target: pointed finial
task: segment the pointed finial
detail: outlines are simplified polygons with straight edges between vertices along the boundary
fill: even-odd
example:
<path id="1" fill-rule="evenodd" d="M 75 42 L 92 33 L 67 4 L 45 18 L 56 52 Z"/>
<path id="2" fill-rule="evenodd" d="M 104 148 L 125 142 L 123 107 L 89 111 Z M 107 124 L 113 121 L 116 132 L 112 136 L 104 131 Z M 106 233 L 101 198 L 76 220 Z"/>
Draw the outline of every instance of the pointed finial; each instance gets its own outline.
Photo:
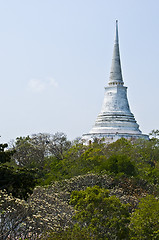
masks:
<path id="1" fill-rule="evenodd" d="M 109 83 L 109 85 L 119 85 L 117 84 L 123 85 L 124 83 L 122 77 L 122 73 L 120 59 L 119 45 L 118 32 L 118 20 L 116 20 L 115 38 L 115 42 L 114 47 L 112 63 L 110 74 Z"/>
<path id="2" fill-rule="evenodd" d="M 115 39 L 115 43 L 118 44 L 119 43 L 118 34 L 118 20 L 116 20 L 116 30 Z"/>

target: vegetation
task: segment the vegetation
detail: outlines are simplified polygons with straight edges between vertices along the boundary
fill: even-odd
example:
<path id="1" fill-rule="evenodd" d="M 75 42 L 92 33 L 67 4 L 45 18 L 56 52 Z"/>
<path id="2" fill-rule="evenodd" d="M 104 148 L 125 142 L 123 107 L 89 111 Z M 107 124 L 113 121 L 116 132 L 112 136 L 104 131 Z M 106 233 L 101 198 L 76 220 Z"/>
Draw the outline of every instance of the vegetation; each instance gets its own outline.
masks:
<path id="1" fill-rule="evenodd" d="M 142 198 L 138 206 L 138 209 L 132 214 L 130 226 L 131 231 L 132 239 L 150 239 L 154 240 L 155 239 L 159 239 L 159 202 L 155 197 L 151 195 L 148 195 L 144 198 Z"/>
<path id="2" fill-rule="evenodd" d="M 129 141 L 125 139 L 121 139 L 111 144 L 99 143 L 97 140 L 88 146 L 85 145 L 78 139 L 72 142 L 67 139 L 66 135 L 62 133 L 50 134 L 35 134 L 31 136 L 17 138 L 16 140 L 8 145 L 4 144 L 0 144 L 0 239 L 98 239 L 159 239 L 159 161 L 159 130 L 152 130 L 150 141 L 141 139 Z"/>
<path id="3" fill-rule="evenodd" d="M 14 197 L 18 197 L 23 199 L 27 199 L 28 195 L 32 193 L 34 188 L 36 184 L 36 171 L 31 169 L 21 168 L 18 167 L 20 166 L 13 166 L 11 163 L 11 157 L 15 154 L 15 150 L 9 150 L 5 151 L 5 149 L 9 146 L 6 144 L 0 144 L 0 188 L 1 190 L 5 189 L 8 193 L 12 193 Z"/>
<path id="4" fill-rule="evenodd" d="M 77 210 L 74 219 L 78 220 L 78 225 L 82 228 L 86 229 L 90 234 L 93 238 L 100 239 L 125 239 L 127 236 L 129 231 L 127 225 L 129 222 L 129 214 L 127 205 L 121 203 L 119 199 L 115 196 L 109 196 L 109 191 L 105 189 L 100 188 L 97 186 L 90 188 L 89 186 L 86 190 L 76 191 L 72 192 L 71 197 L 70 204 L 74 205 L 76 210 Z"/>

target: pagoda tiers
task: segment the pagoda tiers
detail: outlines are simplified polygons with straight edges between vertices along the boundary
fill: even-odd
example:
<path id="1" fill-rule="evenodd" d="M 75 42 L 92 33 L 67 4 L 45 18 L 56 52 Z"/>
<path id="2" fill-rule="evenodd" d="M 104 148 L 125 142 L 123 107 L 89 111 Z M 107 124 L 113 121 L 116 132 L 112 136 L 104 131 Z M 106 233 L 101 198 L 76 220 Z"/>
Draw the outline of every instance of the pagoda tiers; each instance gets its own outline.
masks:
<path id="1" fill-rule="evenodd" d="M 118 28 L 118 21 L 116 21 L 116 30 L 114 48 L 110 76 L 107 88 L 105 86 L 105 92 L 104 99 L 102 107 L 101 112 L 98 116 L 93 127 L 89 133 L 82 136 L 83 141 L 87 144 L 91 141 L 91 143 L 95 139 L 105 139 L 105 142 L 114 142 L 120 138 L 133 139 L 138 139 L 140 138 L 145 139 L 149 139 L 148 135 L 145 135 L 140 131 L 139 126 L 136 121 L 133 114 L 131 113 L 127 97 L 127 87 L 124 86 L 121 67 L 119 47 Z"/>

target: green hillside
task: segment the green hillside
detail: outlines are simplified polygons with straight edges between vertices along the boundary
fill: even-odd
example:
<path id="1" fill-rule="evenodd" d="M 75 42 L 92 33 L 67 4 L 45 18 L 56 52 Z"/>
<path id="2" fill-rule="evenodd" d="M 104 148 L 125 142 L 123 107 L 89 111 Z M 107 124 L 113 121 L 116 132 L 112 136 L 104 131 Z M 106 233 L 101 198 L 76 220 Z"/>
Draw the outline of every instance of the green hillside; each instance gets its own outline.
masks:
<path id="1" fill-rule="evenodd" d="M 67 139 L 66 135 L 62 133 L 50 134 L 37 134 L 30 136 L 17 138 L 14 142 L 10 143 L 9 146 L 2 144 L 0 150 L 0 212 L 1 216 L 0 227 L 0 239 L 84 239 L 159 239 L 159 203 L 158 199 L 159 195 L 159 148 L 158 131 L 152 131 L 152 138 L 149 140 L 135 140 L 129 141 L 125 139 L 121 139 L 113 143 L 107 145 L 95 139 L 91 145 L 87 146 L 83 145 L 79 138 L 72 142 Z"/>

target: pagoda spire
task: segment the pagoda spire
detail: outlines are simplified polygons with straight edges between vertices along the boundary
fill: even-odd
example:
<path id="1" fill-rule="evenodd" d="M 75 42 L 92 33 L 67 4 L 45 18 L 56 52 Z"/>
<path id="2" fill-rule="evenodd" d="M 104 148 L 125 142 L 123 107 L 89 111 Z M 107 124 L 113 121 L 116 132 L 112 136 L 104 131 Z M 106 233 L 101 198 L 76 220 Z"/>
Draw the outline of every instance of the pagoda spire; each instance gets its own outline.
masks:
<path id="1" fill-rule="evenodd" d="M 148 140 L 149 139 L 148 135 L 142 134 L 137 123 L 133 114 L 130 110 L 129 104 L 127 96 L 127 88 L 124 84 L 122 77 L 119 48 L 118 27 L 118 21 L 116 21 L 115 38 L 114 48 L 113 55 L 111 70 L 108 85 L 105 89 L 104 99 L 101 110 L 97 117 L 94 125 L 89 133 L 83 135 L 82 139 L 84 140 L 86 144 L 90 144 L 90 143 L 95 141 L 95 139 L 99 139 L 99 141 L 103 141 L 103 139 L 105 143 L 110 143 L 115 141 L 121 138 L 124 138 L 129 140 L 136 139 L 140 139 L 140 138 Z"/>
<path id="2" fill-rule="evenodd" d="M 122 76 L 121 64 L 120 59 L 119 43 L 118 30 L 118 20 L 116 20 L 116 25 L 115 38 L 114 47 L 112 63 L 111 68 L 109 81 L 109 85 L 120 85 L 118 84 L 122 85 L 124 84 Z"/>

